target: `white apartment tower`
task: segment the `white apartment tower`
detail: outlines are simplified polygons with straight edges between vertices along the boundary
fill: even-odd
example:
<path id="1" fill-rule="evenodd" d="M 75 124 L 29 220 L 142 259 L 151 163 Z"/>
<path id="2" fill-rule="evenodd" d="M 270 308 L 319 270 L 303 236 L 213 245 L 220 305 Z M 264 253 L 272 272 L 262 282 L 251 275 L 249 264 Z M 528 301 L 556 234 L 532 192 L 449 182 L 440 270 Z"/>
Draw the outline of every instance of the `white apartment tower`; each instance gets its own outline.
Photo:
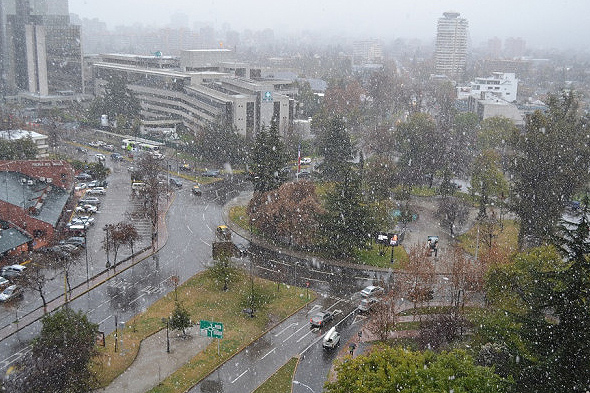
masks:
<path id="1" fill-rule="evenodd" d="M 436 44 L 435 59 L 436 74 L 443 75 L 456 80 L 460 80 L 465 70 L 468 42 L 468 22 L 465 18 L 460 18 L 460 13 L 456 12 L 444 12 L 442 18 L 438 19 Z"/>

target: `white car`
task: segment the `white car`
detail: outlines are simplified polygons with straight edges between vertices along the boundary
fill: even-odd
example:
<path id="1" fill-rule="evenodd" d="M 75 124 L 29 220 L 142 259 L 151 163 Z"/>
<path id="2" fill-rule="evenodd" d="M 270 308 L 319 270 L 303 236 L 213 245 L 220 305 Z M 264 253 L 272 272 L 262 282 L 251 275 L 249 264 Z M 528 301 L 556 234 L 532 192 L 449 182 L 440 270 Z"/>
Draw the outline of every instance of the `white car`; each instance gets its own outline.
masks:
<path id="1" fill-rule="evenodd" d="M 0 302 L 6 302 L 23 295 L 21 288 L 16 285 L 12 285 L 7 288 L 1 293 L 0 294 Z"/>
<path id="2" fill-rule="evenodd" d="M 99 153 L 95 155 L 95 156 L 98 161 L 102 161 L 106 160 L 106 156 L 103 154 Z"/>
<path id="3" fill-rule="evenodd" d="M 103 187 L 95 187 L 93 188 L 92 188 L 87 191 L 87 195 L 106 195 L 106 189 Z"/>
<path id="4" fill-rule="evenodd" d="M 0 271 L 0 275 L 8 279 L 22 275 L 25 270 L 26 270 L 26 266 L 16 264 L 14 265 L 4 266 Z"/>
<path id="5" fill-rule="evenodd" d="M 78 191 L 83 190 L 87 188 L 87 184 L 85 183 L 78 183 L 75 187 L 75 191 Z"/>
<path id="6" fill-rule="evenodd" d="M 384 293 L 384 289 L 382 287 L 376 286 L 367 286 L 361 291 L 361 295 L 364 297 L 369 297 L 381 295 Z"/>
<path id="7" fill-rule="evenodd" d="M 75 210 L 76 213 L 85 213 L 92 214 L 97 212 L 98 210 L 97 206 L 87 204 L 85 205 L 76 207 Z"/>

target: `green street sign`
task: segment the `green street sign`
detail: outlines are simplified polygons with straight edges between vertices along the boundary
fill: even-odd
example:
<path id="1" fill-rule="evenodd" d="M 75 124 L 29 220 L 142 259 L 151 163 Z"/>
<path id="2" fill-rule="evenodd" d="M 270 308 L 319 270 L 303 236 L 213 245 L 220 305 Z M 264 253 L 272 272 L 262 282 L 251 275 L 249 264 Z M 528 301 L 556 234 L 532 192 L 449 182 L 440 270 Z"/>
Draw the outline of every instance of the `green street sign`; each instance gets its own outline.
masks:
<path id="1" fill-rule="evenodd" d="M 223 337 L 223 323 L 210 321 L 200 320 L 200 335 L 210 337 L 222 339 Z"/>

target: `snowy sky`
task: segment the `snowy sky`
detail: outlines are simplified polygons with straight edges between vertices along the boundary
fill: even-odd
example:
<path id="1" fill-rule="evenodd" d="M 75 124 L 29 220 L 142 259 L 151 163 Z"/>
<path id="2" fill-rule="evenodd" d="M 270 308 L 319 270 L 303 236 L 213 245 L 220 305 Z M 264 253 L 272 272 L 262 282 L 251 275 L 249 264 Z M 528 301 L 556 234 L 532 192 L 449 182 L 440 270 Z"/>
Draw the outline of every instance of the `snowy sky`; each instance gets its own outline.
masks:
<path id="1" fill-rule="evenodd" d="M 155 26 L 170 26 L 174 14 L 181 14 L 189 28 L 197 22 L 207 23 L 218 29 L 226 25 L 239 32 L 245 29 L 258 30 L 272 28 L 277 36 L 283 33 L 296 33 L 304 30 L 323 31 L 327 34 L 339 33 L 354 36 L 388 39 L 395 38 L 418 38 L 424 40 L 433 40 L 436 32 L 436 20 L 446 11 L 456 11 L 469 20 L 469 30 L 474 46 L 495 36 L 503 39 L 510 37 L 522 37 L 530 46 L 562 49 L 587 47 L 590 42 L 590 0 L 494 0 L 490 1 L 472 0 L 363 0 L 354 2 L 349 0 L 301 0 L 279 1 L 231 0 L 69 0 L 70 12 L 77 14 L 82 18 L 97 18 L 107 23 L 108 27 L 139 24 Z"/>

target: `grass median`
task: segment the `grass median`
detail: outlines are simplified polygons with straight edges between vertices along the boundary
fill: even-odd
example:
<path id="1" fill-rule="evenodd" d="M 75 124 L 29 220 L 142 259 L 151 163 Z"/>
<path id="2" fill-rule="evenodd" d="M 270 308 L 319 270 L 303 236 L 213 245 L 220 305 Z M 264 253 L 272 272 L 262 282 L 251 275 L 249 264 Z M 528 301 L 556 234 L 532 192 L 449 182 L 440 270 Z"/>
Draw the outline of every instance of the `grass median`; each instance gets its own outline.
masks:
<path id="1" fill-rule="evenodd" d="M 128 320 L 124 333 L 125 349 L 115 353 L 114 334 L 107 336 L 105 347 L 99 347 L 99 354 L 94 360 L 93 370 L 97 378 L 97 387 L 106 387 L 130 366 L 136 357 L 142 340 L 164 328 L 162 320 L 172 315 L 175 305 L 175 296 L 189 313 L 193 321 L 204 320 L 222 322 L 224 326 L 224 337 L 220 342 L 220 356 L 217 355 L 217 343 L 215 339 L 204 351 L 197 354 L 187 363 L 150 391 L 155 392 L 183 392 L 253 341 L 281 320 L 295 312 L 316 296 L 311 291 L 307 300 L 306 289 L 284 285 L 254 277 L 254 285 L 258 293 L 263 294 L 266 300 L 263 306 L 256 311 L 254 319 L 242 311 L 251 290 L 250 278 L 246 275 L 242 275 L 224 292 L 221 284 L 207 271 L 196 275 L 156 302 L 145 311 Z"/>

